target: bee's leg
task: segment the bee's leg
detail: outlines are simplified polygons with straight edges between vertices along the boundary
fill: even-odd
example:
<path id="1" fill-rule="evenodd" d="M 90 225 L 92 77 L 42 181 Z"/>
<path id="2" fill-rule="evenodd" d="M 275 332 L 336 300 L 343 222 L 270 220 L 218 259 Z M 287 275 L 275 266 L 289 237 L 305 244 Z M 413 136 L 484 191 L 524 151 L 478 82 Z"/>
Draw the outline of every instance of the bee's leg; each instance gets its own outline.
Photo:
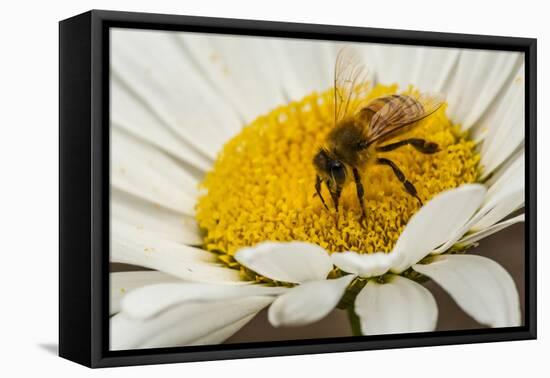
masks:
<path id="1" fill-rule="evenodd" d="M 363 219 L 366 219 L 366 211 L 364 205 L 364 189 L 359 172 L 357 168 L 353 168 L 353 172 L 356 188 L 358 200 L 360 204 L 362 212 L 362 215 Z"/>
<path id="2" fill-rule="evenodd" d="M 427 141 L 423 139 L 415 138 L 406 139 L 401 141 L 382 146 L 377 147 L 376 150 L 380 152 L 385 152 L 392 151 L 396 149 L 406 145 L 410 145 L 420 152 L 426 154 L 431 154 L 435 153 L 439 151 L 439 147 L 437 143 Z"/>
<path id="3" fill-rule="evenodd" d="M 378 158 L 376 163 L 383 165 L 387 165 L 391 167 L 395 175 L 401 183 L 402 182 L 407 192 L 418 200 L 421 207 L 423 204 L 422 200 L 418 196 L 417 191 L 413 184 L 408 180 L 406 178 L 404 174 L 394 162 L 388 159 L 384 158 Z"/>
<path id="4" fill-rule="evenodd" d="M 327 205 L 321 193 L 321 187 L 322 181 L 319 175 L 316 176 L 316 181 L 315 186 L 316 192 L 320 199 L 321 199 L 322 203 L 326 209 L 327 210 L 329 210 Z"/>
<path id="5" fill-rule="evenodd" d="M 338 186 L 337 185 L 335 191 L 330 191 L 333 202 L 335 207 L 336 213 L 338 213 L 338 207 L 340 195 L 341 195 L 342 187 Z"/>

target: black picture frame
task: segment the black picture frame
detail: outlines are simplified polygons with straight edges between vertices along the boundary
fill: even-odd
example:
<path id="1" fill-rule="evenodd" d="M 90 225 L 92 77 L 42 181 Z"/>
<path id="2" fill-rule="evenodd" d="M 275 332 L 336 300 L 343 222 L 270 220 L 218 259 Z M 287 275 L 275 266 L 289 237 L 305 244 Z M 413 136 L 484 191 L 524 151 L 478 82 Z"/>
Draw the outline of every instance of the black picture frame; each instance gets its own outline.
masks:
<path id="1" fill-rule="evenodd" d="M 60 179 L 59 269 L 59 356 L 90 367 L 101 367 L 318 353 L 519 340 L 536 338 L 536 53 L 536 39 L 335 26 L 214 18 L 94 10 L 59 22 L 59 157 Z M 514 51 L 525 52 L 525 94 L 526 170 L 525 269 L 526 290 L 525 303 L 525 325 L 521 327 L 337 338 L 309 340 L 115 351 L 108 351 L 109 246 L 109 30 L 113 27 L 182 31 L 291 38 L 314 39 Z"/>

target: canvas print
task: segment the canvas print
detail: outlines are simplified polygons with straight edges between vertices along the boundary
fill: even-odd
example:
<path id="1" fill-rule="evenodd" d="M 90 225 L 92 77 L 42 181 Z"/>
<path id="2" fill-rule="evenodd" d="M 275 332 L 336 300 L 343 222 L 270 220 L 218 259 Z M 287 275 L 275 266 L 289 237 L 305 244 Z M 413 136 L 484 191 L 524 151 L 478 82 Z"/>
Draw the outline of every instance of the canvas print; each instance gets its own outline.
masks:
<path id="1" fill-rule="evenodd" d="M 524 54 L 517 52 L 293 39 L 112 28 L 110 32 L 110 341 L 110 350 L 119 350 L 333 338 L 520 326 L 524 324 L 525 248 L 524 222 L 525 182 L 525 103 Z"/>

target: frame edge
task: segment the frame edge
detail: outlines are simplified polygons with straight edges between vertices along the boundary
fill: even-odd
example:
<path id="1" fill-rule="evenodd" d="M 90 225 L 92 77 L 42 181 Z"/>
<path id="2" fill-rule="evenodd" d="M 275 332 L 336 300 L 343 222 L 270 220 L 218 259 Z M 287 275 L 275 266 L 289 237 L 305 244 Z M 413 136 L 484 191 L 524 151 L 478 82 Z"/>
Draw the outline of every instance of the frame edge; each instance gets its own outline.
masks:
<path id="1" fill-rule="evenodd" d="M 86 366 L 91 366 L 91 349 L 92 341 L 91 328 L 92 300 L 91 285 L 92 273 L 90 267 L 91 243 L 91 181 L 90 168 L 91 154 L 90 125 L 92 113 L 90 106 L 91 72 L 91 11 L 59 22 L 59 356 Z"/>

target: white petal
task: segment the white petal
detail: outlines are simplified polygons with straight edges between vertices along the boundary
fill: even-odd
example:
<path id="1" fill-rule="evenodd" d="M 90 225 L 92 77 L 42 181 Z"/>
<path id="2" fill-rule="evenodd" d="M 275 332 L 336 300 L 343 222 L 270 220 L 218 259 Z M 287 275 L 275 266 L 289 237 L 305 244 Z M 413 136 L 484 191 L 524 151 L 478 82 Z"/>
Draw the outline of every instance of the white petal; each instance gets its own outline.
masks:
<path id="1" fill-rule="evenodd" d="M 354 277 L 352 274 L 336 279 L 323 280 L 307 282 L 291 289 L 286 293 L 278 297 L 269 308 L 268 317 L 269 321 L 274 327 L 285 326 L 300 326 L 312 323 L 323 318 L 331 312 L 336 306 L 344 294 L 347 287 Z"/>
<path id="2" fill-rule="evenodd" d="M 496 195 L 499 191 L 507 190 L 512 182 L 519 177 L 524 178 L 525 174 L 525 152 L 523 148 L 514 158 L 513 161 L 509 162 L 506 166 L 499 169 L 495 173 L 496 179 L 491 180 L 488 192 L 486 203 L 491 202 L 491 197 Z"/>
<path id="3" fill-rule="evenodd" d="M 146 104 L 139 101 L 138 97 L 120 83 L 115 77 L 111 82 L 111 121 L 112 127 L 119 127 L 136 137 L 149 142 L 160 149 L 183 162 L 188 164 L 204 172 L 210 168 L 212 161 L 205 156 L 194 149 L 194 147 L 184 140 L 175 132 L 171 128 L 166 125 L 148 109 Z"/>
<path id="4" fill-rule="evenodd" d="M 442 90 L 444 84 L 457 62 L 459 54 L 459 50 L 455 49 L 424 47 L 415 47 L 392 45 L 372 45 L 370 56 L 373 57 L 377 79 L 378 83 L 387 84 L 397 83 L 401 91 L 408 88 L 409 84 L 422 91 L 439 92 Z"/>
<path id="5" fill-rule="evenodd" d="M 112 153 L 111 172 L 111 182 L 112 186 L 161 206 L 193 216 L 197 193 L 198 181 L 187 172 L 173 160 L 163 153 L 150 145 L 143 143 L 123 132 L 113 129 L 111 133 L 111 149 Z"/>
<path id="6" fill-rule="evenodd" d="M 519 164 L 519 159 L 521 155 L 524 161 L 525 151 L 525 142 L 524 140 L 514 153 L 510 156 L 498 167 L 494 170 L 490 177 L 486 178 L 484 184 L 489 188 L 492 186 L 504 176 L 510 172 L 510 168 L 514 165 Z"/>
<path id="7" fill-rule="evenodd" d="M 445 85 L 443 92 L 447 94 L 448 112 L 453 121 L 461 124 L 464 130 L 468 129 L 477 122 L 504 86 L 506 82 L 517 69 L 522 57 L 521 53 L 511 52 L 488 51 L 476 50 L 463 50 L 460 55 L 456 71 L 453 74 L 449 83 Z"/>
<path id="8" fill-rule="evenodd" d="M 351 273 L 366 278 L 383 275 L 393 266 L 396 265 L 396 253 L 389 253 L 379 252 L 371 254 L 361 254 L 351 251 L 347 252 L 333 253 L 331 257 L 333 264 L 345 272 Z"/>
<path id="9" fill-rule="evenodd" d="M 497 223 L 489 227 L 473 233 L 469 234 L 456 242 L 462 245 L 470 245 L 497 232 L 498 232 L 512 225 L 520 222 L 524 222 L 525 217 L 524 213 L 520 215 L 515 217 L 499 223 Z"/>
<path id="10" fill-rule="evenodd" d="M 270 41 L 272 50 L 272 54 L 282 75 L 282 84 L 285 91 L 292 100 L 298 100 L 314 91 L 325 91 L 333 85 L 334 66 L 336 56 L 334 43 L 321 41 L 299 40 L 274 39 Z"/>
<path id="11" fill-rule="evenodd" d="M 480 155 L 484 178 L 488 176 L 508 158 L 518 147 L 524 141 L 525 121 L 525 92 L 524 65 L 522 65 L 510 82 L 504 93 L 500 97 L 500 101 L 489 108 L 487 115 L 483 117 L 475 131 L 474 138 L 478 140 L 483 139 Z"/>
<path id="12" fill-rule="evenodd" d="M 111 44 L 112 48 L 111 65 L 112 74 L 127 87 L 167 126 L 198 151 L 213 160 L 224 142 L 240 129 L 240 122 L 236 113 L 202 76 L 179 39 L 178 33 L 156 31 L 119 29 L 111 32 Z"/>
<path id="13" fill-rule="evenodd" d="M 160 238 L 145 231 L 119 221 L 113 220 L 111 225 L 112 229 L 110 261 L 136 265 L 164 272 L 188 281 L 197 282 L 224 283 L 241 283 L 238 270 L 226 268 L 216 263 L 216 256 L 209 252 Z"/>
<path id="14" fill-rule="evenodd" d="M 466 232 L 482 230 L 489 227 L 505 217 L 522 206 L 524 202 L 524 157 L 522 153 L 516 161 L 507 167 L 505 172 L 501 173 L 498 179 L 493 183 L 489 189 L 481 207 L 472 218 L 456 231 L 457 232 L 442 245 L 433 251 L 435 255 L 446 251 L 460 239 Z"/>
<path id="15" fill-rule="evenodd" d="M 161 272 L 153 271 L 133 271 L 129 272 L 116 272 L 110 273 L 110 304 L 109 313 L 112 315 L 120 311 L 120 305 L 122 298 L 131 291 L 144 286 L 158 283 L 177 282 L 179 279 Z"/>
<path id="16" fill-rule="evenodd" d="M 216 90 L 223 95 L 226 100 L 230 102 L 242 117 L 249 122 L 277 106 L 285 103 L 282 88 L 283 75 L 270 57 L 272 53 L 265 38 L 236 36 L 204 35 L 186 33 L 178 35 L 195 60 L 202 73 Z"/>
<path id="17" fill-rule="evenodd" d="M 169 283 L 149 285 L 133 291 L 131 294 L 126 295 L 122 302 L 122 310 L 128 315 L 134 318 L 145 319 L 157 316 L 161 313 L 169 309 L 184 303 L 206 303 L 253 296 L 264 296 L 281 294 L 289 289 L 282 287 L 268 287 L 257 285 L 251 285 L 235 286 L 208 284 L 175 282 L 177 283 Z"/>
<path id="18" fill-rule="evenodd" d="M 524 205 L 525 201 L 525 157 L 522 153 L 513 164 L 512 163 L 493 185 L 489 188 L 485 202 L 477 217 L 472 220 L 471 230 L 481 230 L 491 226 Z"/>
<path id="19" fill-rule="evenodd" d="M 390 270 L 395 273 L 400 273 L 419 261 L 439 246 L 451 238 L 472 216 L 481 204 L 486 193 L 485 187 L 478 184 L 467 184 L 451 190 L 438 194 L 422 207 L 409 221 L 399 238 L 392 253 L 395 254 L 396 263 Z"/>
<path id="20" fill-rule="evenodd" d="M 144 230 L 161 238 L 189 245 L 198 245 L 202 244 L 202 236 L 194 218 L 153 204 L 149 201 L 143 200 L 128 193 L 113 189 L 111 192 L 111 213 L 112 219 L 119 220 L 138 229 Z"/>
<path id="21" fill-rule="evenodd" d="M 122 312 L 112 317 L 110 325 L 110 344 L 111 350 L 116 350 L 193 345 L 205 340 L 212 336 L 221 333 L 223 329 L 246 319 L 250 320 L 252 316 L 273 301 L 273 297 L 247 297 L 223 301 L 204 303 L 194 303 L 178 306 L 149 320 L 140 320 L 132 319 Z"/>
<path id="22" fill-rule="evenodd" d="M 235 254 L 235 259 L 242 265 L 261 275 L 274 280 L 292 283 L 301 283 L 309 281 L 325 279 L 332 268 L 332 264 L 329 255 L 324 249 L 317 245 L 304 242 L 264 242 L 248 248 L 243 248 Z"/>
<path id="23" fill-rule="evenodd" d="M 444 255 L 434 257 L 433 261 L 425 265 L 414 265 L 413 269 L 431 278 L 447 291 L 462 309 L 480 323 L 495 327 L 502 327 L 519 326 L 521 322 L 521 317 L 518 293 L 512 278 L 499 264 L 485 257 L 473 255 Z"/>
<path id="24" fill-rule="evenodd" d="M 413 47 L 418 50 L 418 55 L 412 62 L 412 75 L 408 82 L 404 82 L 400 85 L 405 89 L 405 85 L 413 85 L 421 91 L 441 92 L 444 85 L 458 61 L 460 50 L 445 48 L 423 48 Z M 403 67 L 407 65 L 399 65 Z"/>
<path id="25" fill-rule="evenodd" d="M 255 317 L 256 313 L 254 313 L 241 319 L 236 322 L 225 327 L 215 331 L 205 336 L 188 343 L 187 345 L 191 346 L 196 345 L 213 345 L 222 343 L 238 331 L 244 326 L 251 320 Z"/>
<path id="26" fill-rule="evenodd" d="M 361 330 L 364 335 L 373 335 L 433 331 L 436 326 L 438 311 L 434 297 L 428 290 L 418 283 L 403 277 L 395 275 L 391 275 L 384 277 L 387 281 L 381 284 L 374 280 L 370 280 L 357 296 L 355 303 L 355 312 L 360 317 Z"/>

